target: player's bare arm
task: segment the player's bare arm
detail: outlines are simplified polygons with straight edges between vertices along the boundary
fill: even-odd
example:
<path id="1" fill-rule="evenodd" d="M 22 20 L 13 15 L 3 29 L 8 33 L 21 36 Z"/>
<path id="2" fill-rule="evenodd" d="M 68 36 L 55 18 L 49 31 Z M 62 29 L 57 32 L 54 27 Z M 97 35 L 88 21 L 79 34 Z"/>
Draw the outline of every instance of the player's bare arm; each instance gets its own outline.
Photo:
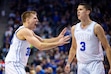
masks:
<path id="1" fill-rule="evenodd" d="M 75 27 L 74 25 L 71 29 L 72 39 L 72 43 L 69 53 L 68 59 L 67 63 L 65 67 L 65 72 L 68 73 L 69 73 L 70 69 L 70 65 L 72 61 L 75 57 L 76 53 L 76 43 L 74 35 L 74 31 Z"/>
<path id="2" fill-rule="evenodd" d="M 103 29 L 98 23 L 95 27 L 95 31 L 94 29 L 95 33 L 101 42 L 106 52 L 106 53 L 110 66 L 111 69 L 111 48 L 105 36 L 105 34 Z"/>
<path id="3" fill-rule="evenodd" d="M 66 33 L 66 28 L 64 28 L 60 34 L 59 35 L 59 36 L 53 38 L 47 39 L 43 39 L 36 35 L 35 36 L 40 40 L 47 43 L 52 42 L 57 42 L 60 38 L 64 37 L 65 31 Z"/>
<path id="4" fill-rule="evenodd" d="M 18 31 L 17 35 L 19 39 L 26 40 L 32 45 L 40 50 L 46 50 L 59 46 L 70 42 L 67 41 L 71 38 L 68 36 L 62 38 L 57 42 L 48 43 L 42 42 L 38 39 L 35 37 L 33 33 L 34 33 L 32 30 L 25 28 L 23 29 L 22 29 L 19 31 Z"/>
<path id="5" fill-rule="evenodd" d="M 74 25 L 71 29 L 72 39 L 72 44 L 70 50 L 68 59 L 68 63 L 71 63 L 76 54 L 76 41 L 74 35 L 74 31 L 75 27 Z"/>

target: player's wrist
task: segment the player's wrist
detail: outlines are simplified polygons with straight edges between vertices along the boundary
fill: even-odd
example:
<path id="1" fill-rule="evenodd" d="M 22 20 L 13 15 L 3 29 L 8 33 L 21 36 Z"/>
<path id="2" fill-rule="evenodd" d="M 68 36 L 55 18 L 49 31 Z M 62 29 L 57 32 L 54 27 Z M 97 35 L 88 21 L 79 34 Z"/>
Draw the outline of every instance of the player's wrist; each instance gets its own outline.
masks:
<path id="1" fill-rule="evenodd" d="M 70 67 L 71 63 L 69 62 L 68 61 L 66 65 L 69 65 Z"/>

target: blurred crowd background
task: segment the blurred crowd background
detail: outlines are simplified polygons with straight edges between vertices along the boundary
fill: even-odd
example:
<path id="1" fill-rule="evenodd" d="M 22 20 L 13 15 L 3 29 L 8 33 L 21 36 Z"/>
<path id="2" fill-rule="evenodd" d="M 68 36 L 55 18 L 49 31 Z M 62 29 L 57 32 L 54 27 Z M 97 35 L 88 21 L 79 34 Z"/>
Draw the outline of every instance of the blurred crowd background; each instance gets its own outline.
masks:
<path id="1" fill-rule="evenodd" d="M 4 74 L 5 61 L 4 63 L 4 61 L 7 54 L 9 50 L 10 43 L 14 32 L 18 27 L 22 25 L 21 19 L 21 15 L 24 11 L 33 10 L 37 11 L 39 20 L 40 22 L 37 27 L 34 31 L 36 34 L 43 38 L 49 38 L 56 37 L 61 31 L 64 27 L 67 27 L 67 31 L 65 35 L 69 35 L 71 36 L 70 30 L 72 25 L 75 25 L 78 21 L 76 14 L 77 9 L 76 11 L 77 5 L 81 2 L 85 2 L 91 5 L 93 10 L 91 14 L 92 21 L 93 20 L 97 22 L 102 26 L 105 31 L 106 37 L 108 41 L 110 44 L 111 45 L 111 5 L 111 1 L 109 0 L 3 0 L 5 1 L 0 0 L 0 8 L 1 12 L 0 19 L 0 29 L 1 33 L 0 38 L 1 42 L 0 49 L 0 74 Z M 31 47 L 32 50 L 30 56 L 29 61 L 25 69 L 27 73 L 28 74 L 65 74 L 64 69 L 65 65 L 67 61 L 68 56 L 71 44 L 71 40 L 70 39 L 70 43 L 59 47 L 53 48 L 52 50 L 44 51 L 40 51 L 37 49 L 33 47 Z M 74 59 L 71 65 L 71 70 L 70 74 L 78 74 L 76 73 L 77 69 L 77 61 L 78 60 Z M 106 74 L 107 74 L 109 68 L 109 64 L 107 60 L 105 50 L 104 52 L 104 65 Z"/>

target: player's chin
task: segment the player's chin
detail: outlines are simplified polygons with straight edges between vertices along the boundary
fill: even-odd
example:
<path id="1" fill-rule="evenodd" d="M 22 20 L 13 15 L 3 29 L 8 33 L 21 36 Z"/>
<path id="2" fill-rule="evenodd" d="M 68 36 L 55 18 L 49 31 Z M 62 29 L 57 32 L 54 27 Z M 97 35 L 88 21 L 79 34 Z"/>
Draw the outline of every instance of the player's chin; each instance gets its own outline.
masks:
<path id="1" fill-rule="evenodd" d="M 79 15 L 78 17 L 79 21 L 81 19 Z"/>
<path id="2" fill-rule="evenodd" d="M 35 30 L 36 28 L 36 26 L 32 27 L 32 30 Z"/>
<path id="3" fill-rule="evenodd" d="M 36 27 L 35 25 L 34 29 L 38 28 Z"/>

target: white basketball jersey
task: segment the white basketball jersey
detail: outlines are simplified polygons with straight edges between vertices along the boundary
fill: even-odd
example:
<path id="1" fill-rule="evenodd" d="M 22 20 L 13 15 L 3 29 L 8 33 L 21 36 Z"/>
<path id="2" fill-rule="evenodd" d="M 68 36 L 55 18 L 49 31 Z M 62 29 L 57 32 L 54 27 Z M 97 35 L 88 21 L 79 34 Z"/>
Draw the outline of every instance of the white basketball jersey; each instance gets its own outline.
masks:
<path id="1" fill-rule="evenodd" d="M 13 37 L 10 47 L 9 51 L 6 57 L 5 62 L 10 62 L 11 61 L 18 62 L 24 65 L 25 66 L 26 66 L 30 52 L 31 50 L 30 51 L 30 46 L 29 42 L 28 42 L 25 40 L 21 40 L 17 38 L 16 34 L 20 29 L 24 28 L 24 26 L 20 26 L 16 31 Z"/>
<path id="2" fill-rule="evenodd" d="M 99 42 L 98 38 L 95 36 L 94 31 L 94 27 L 96 24 L 96 22 L 92 21 L 92 22 L 86 29 L 82 29 L 81 26 L 80 28 L 81 22 L 76 24 L 74 35 L 75 35 L 77 45 L 77 49 L 76 54 L 78 62 L 84 63 L 88 63 L 92 61 L 101 60 L 99 61 L 103 60 L 103 51 L 101 46 L 101 42 Z"/>

